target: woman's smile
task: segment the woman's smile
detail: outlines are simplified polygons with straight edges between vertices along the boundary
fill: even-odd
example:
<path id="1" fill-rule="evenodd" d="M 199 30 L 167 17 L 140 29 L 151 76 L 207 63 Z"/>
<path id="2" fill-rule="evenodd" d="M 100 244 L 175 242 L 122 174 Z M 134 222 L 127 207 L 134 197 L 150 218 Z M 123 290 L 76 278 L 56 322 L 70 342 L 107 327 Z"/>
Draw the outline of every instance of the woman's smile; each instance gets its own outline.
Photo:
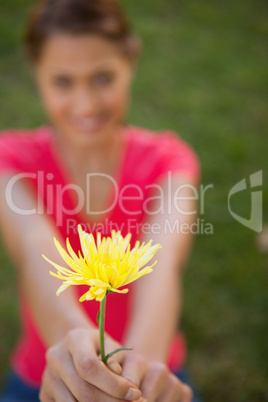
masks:
<path id="1" fill-rule="evenodd" d="M 84 117 L 72 116 L 69 121 L 71 126 L 75 129 L 74 130 L 83 134 L 90 135 L 94 135 L 99 133 L 104 127 L 107 123 L 108 120 L 107 117 L 101 116 L 88 117 Z"/>

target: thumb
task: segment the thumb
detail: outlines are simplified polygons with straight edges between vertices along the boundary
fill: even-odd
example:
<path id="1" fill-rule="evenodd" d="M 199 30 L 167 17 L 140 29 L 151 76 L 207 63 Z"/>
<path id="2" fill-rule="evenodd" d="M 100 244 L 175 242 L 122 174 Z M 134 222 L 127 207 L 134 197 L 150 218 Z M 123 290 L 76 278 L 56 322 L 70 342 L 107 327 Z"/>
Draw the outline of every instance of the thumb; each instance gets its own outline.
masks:
<path id="1" fill-rule="evenodd" d="M 120 364 L 113 360 L 111 360 L 106 363 L 108 368 L 115 373 L 119 375 L 121 374 L 122 370 L 122 368 Z"/>

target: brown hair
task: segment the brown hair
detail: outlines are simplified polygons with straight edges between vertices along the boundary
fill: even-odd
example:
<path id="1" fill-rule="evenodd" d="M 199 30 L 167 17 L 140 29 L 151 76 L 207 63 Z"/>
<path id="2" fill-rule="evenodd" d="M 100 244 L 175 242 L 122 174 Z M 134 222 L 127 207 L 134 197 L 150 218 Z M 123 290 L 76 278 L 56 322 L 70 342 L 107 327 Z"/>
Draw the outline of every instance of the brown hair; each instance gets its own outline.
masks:
<path id="1" fill-rule="evenodd" d="M 30 61 L 34 63 L 38 61 L 41 55 L 43 46 L 46 40 L 52 35 L 56 33 L 65 33 L 74 35 L 95 34 L 114 42 L 121 46 L 123 54 L 132 60 L 135 60 L 140 50 L 140 42 L 138 38 L 132 34 L 130 27 L 117 1 L 115 0 L 41 0 L 35 6 L 29 16 L 25 31 L 24 40 L 26 55 Z"/>

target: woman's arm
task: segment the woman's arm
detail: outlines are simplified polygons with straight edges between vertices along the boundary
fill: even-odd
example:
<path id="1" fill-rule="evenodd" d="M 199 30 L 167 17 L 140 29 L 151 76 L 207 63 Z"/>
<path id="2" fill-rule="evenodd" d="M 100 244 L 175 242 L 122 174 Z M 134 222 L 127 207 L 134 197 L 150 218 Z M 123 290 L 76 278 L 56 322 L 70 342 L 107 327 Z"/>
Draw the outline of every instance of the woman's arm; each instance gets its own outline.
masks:
<path id="1" fill-rule="evenodd" d="M 5 198 L 5 190 L 10 177 L 0 177 L 0 192 L 2 195 L 0 199 L 0 225 L 2 236 L 11 257 L 17 269 L 18 285 L 24 296 L 27 300 L 32 311 L 35 321 L 44 340 L 48 346 L 52 345 L 61 340 L 68 330 L 78 327 L 94 328 L 94 324 L 90 322 L 76 300 L 71 289 L 67 291 L 60 298 L 56 296 L 56 291 L 60 283 L 56 280 L 50 277 L 47 262 L 42 258 L 42 254 L 48 255 L 60 264 L 62 263 L 56 250 L 53 243 L 53 236 L 60 237 L 56 227 L 45 215 L 37 214 L 32 215 L 24 214 L 18 214 L 11 209 Z M 12 202 L 21 209 L 27 211 L 36 207 L 34 198 L 26 184 L 22 182 L 17 182 L 12 191 Z"/>
<path id="2" fill-rule="evenodd" d="M 168 191 L 167 182 L 162 185 L 165 195 L 164 199 L 165 211 L 147 217 L 147 222 L 151 225 L 152 231 L 149 235 L 144 236 L 145 241 L 152 239 L 154 243 L 160 243 L 162 248 L 157 254 L 158 263 L 154 268 L 154 272 L 135 282 L 135 301 L 133 307 L 133 315 L 124 344 L 133 347 L 135 351 L 152 361 L 166 362 L 169 346 L 177 326 L 180 314 L 182 301 L 182 292 L 181 285 L 183 272 L 188 258 L 192 243 L 191 225 L 196 219 L 196 203 L 192 187 L 198 184 L 177 175 L 172 178 L 172 191 Z M 154 208 L 155 212 L 160 209 L 160 199 Z M 180 200 L 176 199 L 176 190 L 179 197 L 186 198 Z M 167 205 L 173 206 L 168 212 Z M 176 233 L 179 227 L 180 233 Z"/>

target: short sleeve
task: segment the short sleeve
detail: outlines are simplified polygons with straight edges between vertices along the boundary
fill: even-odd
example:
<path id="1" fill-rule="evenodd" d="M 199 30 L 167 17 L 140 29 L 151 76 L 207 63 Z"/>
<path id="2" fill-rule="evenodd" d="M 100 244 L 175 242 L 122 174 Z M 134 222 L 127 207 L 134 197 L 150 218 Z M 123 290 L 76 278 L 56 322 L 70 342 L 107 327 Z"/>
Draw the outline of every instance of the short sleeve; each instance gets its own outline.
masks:
<path id="1" fill-rule="evenodd" d="M 43 155 L 42 152 L 42 145 L 46 137 L 39 135 L 39 131 L 42 135 L 42 130 L 14 130 L 0 133 L 0 174 L 10 173 L 14 174 L 23 172 L 31 172 L 37 170 Z"/>
<path id="2" fill-rule="evenodd" d="M 19 155 L 20 155 L 20 144 L 16 137 L 13 133 L 5 133 L 0 133 L 0 174 L 10 173 L 8 172 L 15 173 L 21 171 L 21 163 Z"/>
<path id="3" fill-rule="evenodd" d="M 197 155 L 191 146 L 184 141 L 177 135 L 171 132 L 166 132 L 158 136 L 159 142 L 158 146 L 159 152 L 159 162 L 160 160 L 159 169 L 159 176 L 168 172 L 179 173 L 185 174 L 189 178 L 199 182 L 200 178 L 200 164 Z"/>

